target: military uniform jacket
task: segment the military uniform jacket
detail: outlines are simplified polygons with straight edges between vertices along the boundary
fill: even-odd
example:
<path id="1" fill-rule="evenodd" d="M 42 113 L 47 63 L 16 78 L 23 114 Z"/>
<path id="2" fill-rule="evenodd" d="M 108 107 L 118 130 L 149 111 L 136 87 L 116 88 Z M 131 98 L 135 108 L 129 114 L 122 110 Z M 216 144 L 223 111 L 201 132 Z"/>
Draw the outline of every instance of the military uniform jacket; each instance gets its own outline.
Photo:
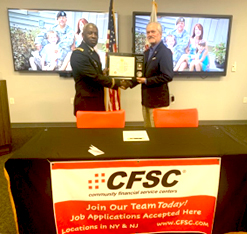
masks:
<path id="1" fill-rule="evenodd" d="M 83 42 L 82 42 L 80 46 L 73 51 L 71 57 L 70 62 L 72 67 L 74 80 L 75 82 L 75 87 L 76 91 L 74 103 L 75 106 L 75 110 L 78 110 L 77 105 L 79 105 L 82 98 L 91 97 L 95 97 L 100 99 L 101 102 L 104 98 L 104 87 L 116 89 L 120 85 L 119 81 L 115 81 L 113 78 L 103 76 L 102 71 L 102 66 L 98 54 L 90 48 Z"/>

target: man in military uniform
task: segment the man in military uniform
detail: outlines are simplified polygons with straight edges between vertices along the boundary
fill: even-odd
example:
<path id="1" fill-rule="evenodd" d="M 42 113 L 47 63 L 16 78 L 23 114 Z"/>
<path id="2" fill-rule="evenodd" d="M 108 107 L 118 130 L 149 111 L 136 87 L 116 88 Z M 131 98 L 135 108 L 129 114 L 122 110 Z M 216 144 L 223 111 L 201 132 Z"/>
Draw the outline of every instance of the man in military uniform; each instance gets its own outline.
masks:
<path id="1" fill-rule="evenodd" d="M 104 86 L 112 89 L 116 89 L 121 86 L 125 86 L 128 85 L 124 82 L 107 76 L 105 71 L 103 76 L 102 65 L 99 56 L 94 49 L 98 42 L 98 29 L 96 25 L 91 23 L 89 23 L 84 26 L 82 36 L 83 34 L 83 40 L 80 46 L 75 49 L 72 53 L 70 62 L 72 67 L 73 75 L 75 82 L 75 86 L 76 92 L 74 102 L 74 116 L 78 110 L 93 111 L 105 111 L 104 100 Z M 127 87 L 121 87 L 125 89 Z"/>

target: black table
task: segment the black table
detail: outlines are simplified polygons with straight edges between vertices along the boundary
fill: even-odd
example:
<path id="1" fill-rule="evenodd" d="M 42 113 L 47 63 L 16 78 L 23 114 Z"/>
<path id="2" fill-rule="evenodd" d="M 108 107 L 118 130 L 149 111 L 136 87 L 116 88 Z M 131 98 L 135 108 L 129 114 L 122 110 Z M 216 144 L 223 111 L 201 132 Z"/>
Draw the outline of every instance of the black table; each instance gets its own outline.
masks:
<path id="1" fill-rule="evenodd" d="M 247 207 L 247 146 L 230 135 L 224 132 L 221 127 L 213 126 L 201 126 L 197 128 L 170 128 L 156 129 L 154 128 L 146 129 L 151 141 L 143 142 L 123 142 L 123 131 L 128 129 L 87 129 L 65 128 L 49 128 L 42 131 L 33 138 L 18 151 L 6 162 L 5 166 L 10 177 L 11 188 L 16 208 L 19 228 L 20 233 L 47 233 L 51 234 L 56 233 L 53 210 L 50 175 L 50 166 L 49 161 L 80 160 L 129 159 L 168 158 L 218 157 L 221 157 L 221 169 L 220 180 L 213 234 L 221 234 L 232 231 L 247 231 L 247 212 L 244 211 Z M 105 154 L 95 157 L 87 152 L 91 144 L 105 152 Z"/>

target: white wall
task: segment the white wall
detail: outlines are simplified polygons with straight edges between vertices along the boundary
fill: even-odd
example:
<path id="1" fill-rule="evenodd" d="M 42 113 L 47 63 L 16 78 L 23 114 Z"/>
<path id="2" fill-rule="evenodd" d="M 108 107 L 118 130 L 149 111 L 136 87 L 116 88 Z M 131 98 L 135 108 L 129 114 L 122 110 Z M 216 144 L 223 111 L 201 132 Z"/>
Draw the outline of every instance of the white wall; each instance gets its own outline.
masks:
<path id="1" fill-rule="evenodd" d="M 233 15 L 233 19 L 228 66 L 227 76 L 216 78 L 174 78 L 174 81 L 170 83 L 170 91 L 175 97 L 175 103 L 171 104 L 171 108 L 184 108 L 195 107 L 199 109 L 199 120 L 247 120 L 247 104 L 243 104 L 243 97 L 247 97 L 247 76 L 246 72 L 247 64 L 246 58 L 247 54 L 247 45 L 246 41 L 247 35 L 246 18 L 247 1 L 239 0 L 196 0 L 179 0 L 175 1 L 156 0 L 158 5 L 158 12 L 191 13 Z M 84 0 L 56 1 L 45 0 L 41 1 L 33 0 L 1 0 L 0 5 L 1 38 L 0 49 L 0 79 L 5 79 L 7 83 L 8 94 L 9 98 L 14 98 L 15 104 L 9 105 L 11 122 L 15 123 L 74 122 L 73 107 L 70 102 L 71 99 L 74 95 L 74 81 L 71 79 L 64 79 L 55 74 L 51 75 L 29 74 L 14 72 L 13 66 L 7 15 L 7 8 L 65 9 L 68 10 L 108 11 L 110 0 L 94 0 L 88 1 Z M 132 11 L 140 11 L 151 12 L 151 0 L 115 0 L 115 10 L 119 15 L 119 52 L 132 52 Z M 140 86 L 132 90 L 122 91 L 121 99 L 122 103 L 122 108 L 126 110 L 126 121 L 142 121 L 140 97 Z M 237 64 L 237 72 L 231 72 L 231 66 L 235 61 Z"/>

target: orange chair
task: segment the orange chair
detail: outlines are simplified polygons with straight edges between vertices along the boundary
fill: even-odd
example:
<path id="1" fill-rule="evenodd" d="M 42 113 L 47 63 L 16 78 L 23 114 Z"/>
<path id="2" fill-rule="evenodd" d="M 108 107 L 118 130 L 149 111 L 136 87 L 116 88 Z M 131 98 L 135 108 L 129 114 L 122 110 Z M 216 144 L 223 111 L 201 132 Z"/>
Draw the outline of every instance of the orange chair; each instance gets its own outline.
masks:
<path id="1" fill-rule="evenodd" d="M 154 109 L 153 114 L 154 119 L 155 127 L 161 128 L 162 127 L 172 127 L 170 128 L 177 127 L 198 127 L 198 112 L 196 108 L 192 108 L 193 109 Z"/>
<path id="2" fill-rule="evenodd" d="M 124 128 L 125 126 L 125 110 L 119 110 L 117 111 L 77 111 L 76 116 L 77 128 Z"/>

